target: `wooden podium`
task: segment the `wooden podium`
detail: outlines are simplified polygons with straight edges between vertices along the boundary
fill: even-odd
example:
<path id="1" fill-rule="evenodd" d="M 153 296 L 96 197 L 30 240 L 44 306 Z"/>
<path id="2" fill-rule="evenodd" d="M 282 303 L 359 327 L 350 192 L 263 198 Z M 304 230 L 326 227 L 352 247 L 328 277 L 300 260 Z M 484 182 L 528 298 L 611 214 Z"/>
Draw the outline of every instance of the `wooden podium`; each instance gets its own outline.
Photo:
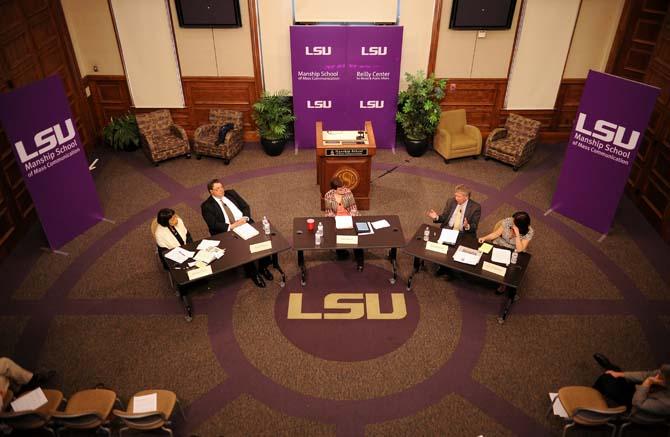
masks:
<path id="1" fill-rule="evenodd" d="M 321 210 L 325 209 L 323 197 L 330 188 L 330 180 L 337 176 L 343 181 L 344 185 L 352 190 L 359 210 L 369 210 L 370 204 L 371 161 L 376 152 L 376 144 L 371 121 L 365 121 L 365 131 L 359 131 L 358 139 L 332 140 L 324 137 L 322 122 L 318 121 L 316 125 L 316 148 L 317 182 L 320 186 L 321 200 Z"/>

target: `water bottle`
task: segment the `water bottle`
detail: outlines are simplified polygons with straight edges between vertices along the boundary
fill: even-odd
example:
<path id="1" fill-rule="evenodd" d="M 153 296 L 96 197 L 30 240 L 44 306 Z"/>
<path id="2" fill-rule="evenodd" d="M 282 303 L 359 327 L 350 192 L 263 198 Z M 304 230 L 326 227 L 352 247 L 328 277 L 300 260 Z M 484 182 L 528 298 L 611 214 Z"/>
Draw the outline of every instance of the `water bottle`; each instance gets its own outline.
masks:
<path id="1" fill-rule="evenodd" d="M 324 228 L 322 222 L 319 222 L 317 228 L 317 233 L 321 236 L 323 236 L 324 232 Z"/>
<path id="2" fill-rule="evenodd" d="M 269 236 L 271 232 L 270 225 L 269 221 L 267 220 L 266 216 L 263 216 L 263 218 L 262 223 L 264 232 L 266 236 Z"/>
<path id="3" fill-rule="evenodd" d="M 427 226 L 426 227 L 423 234 L 423 241 L 427 242 L 429 241 L 430 233 L 430 228 L 431 227 Z"/>
<path id="4" fill-rule="evenodd" d="M 317 229 L 317 232 L 315 232 L 315 246 L 320 246 L 321 242 L 321 235 L 319 231 Z"/>
<path id="5" fill-rule="evenodd" d="M 516 264 L 517 263 L 518 255 L 518 251 L 516 250 L 515 249 L 511 255 L 510 263 L 512 264 Z"/>

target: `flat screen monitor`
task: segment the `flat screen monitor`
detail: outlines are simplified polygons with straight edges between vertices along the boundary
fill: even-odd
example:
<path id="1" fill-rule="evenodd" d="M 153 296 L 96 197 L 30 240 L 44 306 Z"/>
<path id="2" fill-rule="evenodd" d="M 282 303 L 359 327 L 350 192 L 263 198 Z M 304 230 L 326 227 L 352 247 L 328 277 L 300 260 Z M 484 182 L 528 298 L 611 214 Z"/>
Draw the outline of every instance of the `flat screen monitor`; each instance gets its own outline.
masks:
<path id="1" fill-rule="evenodd" d="M 510 29 L 515 9 L 516 0 L 453 0 L 449 27 L 452 29 L 474 30 L 497 29 Z"/>
<path id="2" fill-rule="evenodd" d="M 175 0 L 178 18 L 180 27 L 193 27 L 197 28 L 208 27 L 218 27 L 222 28 L 241 27 L 242 25 L 240 11 L 239 0 Z"/>

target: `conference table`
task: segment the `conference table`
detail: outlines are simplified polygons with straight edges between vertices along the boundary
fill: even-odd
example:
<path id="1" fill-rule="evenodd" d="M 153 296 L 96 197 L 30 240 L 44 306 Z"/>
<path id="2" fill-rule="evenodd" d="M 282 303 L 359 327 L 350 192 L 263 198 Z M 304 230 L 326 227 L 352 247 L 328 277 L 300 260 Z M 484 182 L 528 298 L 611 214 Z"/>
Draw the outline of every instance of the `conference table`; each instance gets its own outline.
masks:
<path id="1" fill-rule="evenodd" d="M 271 226 L 271 232 L 268 237 L 263 233 L 262 223 L 252 223 L 251 226 L 258 231 L 258 235 L 245 240 L 232 231 L 214 235 L 206 238 L 208 240 L 219 240 L 218 248 L 225 249 L 225 253 L 221 258 L 213 260 L 209 265 L 213 273 L 190 280 L 188 271 L 196 269 L 187 267 L 189 262 L 194 260 L 190 259 L 181 264 L 167 258 L 165 260 L 168 266 L 171 283 L 175 289 L 175 293 L 181 298 L 187 314 L 185 319 L 190 322 L 193 316 L 193 310 L 185 287 L 191 284 L 214 276 L 270 255 L 272 261 L 272 265 L 281 275 L 280 287 L 285 287 L 286 277 L 279 264 L 278 254 L 291 248 L 290 244 L 286 239 L 275 227 Z M 271 241 L 271 248 L 251 253 L 250 246 L 255 244 L 267 242 Z M 197 248 L 202 239 L 185 245 L 181 248 L 198 253 Z"/>
<path id="2" fill-rule="evenodd" d="M 316 251 L 346 249 L 389 249 L 389 260 L 392 266 L 393 275 L 389 280 L 390 284 L 395 284 L 397 277 L 397 249 L 403 247 L 406 243 L 399 217 L 395 215 L 381 215 L 377 216 L 352 216 L 353 229 L 336 229 L 335 217 L 297 217 L 293 221 L 293 248 L 297 251 L 298 263 L 301 274 L 301 285 L 306 285 L 307 278 L 304 251 Z M 356 228 L 356 222 L 375 222 L 386 219 L 389 225 L 380 229 L 374 229 L 374 234 L 364 235 L 358 235 Z M 344 236 L 358 236 L 358 244 L 337 244 L 337 235 Z M 315 233 L 319 221 L 324 225 L 324 235 L 320 245 L 315 245 Z M 307 221 L 310 218 L 315 220 L 314 230 L 307 230 Z"/>
<path id="3" fill-rule="evenodd" d="M 492 250 L 488 253 L 483 253 L 479 262 L 475 265 L 467 264 L 453 260 L 454 254 L 461 245 L 468 248 L 477 249 L 481 246 L 476 236 L 472 233 L 461 232 L 454 245 L 449 246 L 446 254 L 426 249 L 427 243 L 422 239 L 427 226 L 430 230 L 429 242 L 436 243 L 441 231 L 440 226 L 428 225 L 423 224 L 419 227 L 409 242 L 402 250 L 409 255 L 414 257 L 413 270 L 407 281 L 407 291 L 411 290 L 412 282 L 415 274 L 419 272 L 423 261 L 428 261 L 465 274 L 471 276 L 487 280 L 507 287 L 507 300 L 498 318 L 498 322 L 502 324 L 506 319 L 517 296 L 517 291 L 530 264 L 531 255 L 525 252 L 519 252 L 516 264 L 510 264 L 506 266 L 492 262 Z M 504 277 L 483 269 L 483 262 L 495 264 L 506 269 Z M 502 249 L 508 249 L 503 247 L 492 245 Z"/>

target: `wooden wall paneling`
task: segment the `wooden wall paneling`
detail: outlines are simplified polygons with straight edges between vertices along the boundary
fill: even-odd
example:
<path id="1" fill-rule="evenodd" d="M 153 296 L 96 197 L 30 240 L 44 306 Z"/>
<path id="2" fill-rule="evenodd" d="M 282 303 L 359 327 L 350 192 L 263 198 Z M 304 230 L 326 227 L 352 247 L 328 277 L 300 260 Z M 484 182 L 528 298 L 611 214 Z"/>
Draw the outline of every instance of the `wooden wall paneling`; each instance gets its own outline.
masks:
<path id="1" fill-rule="evenodd" d="M 443 4 L 443 0 L 434 0 L 434 11 L 431 35 L 431 40 L 429 52 L 429 56 L 427 68 L 427 75 L 429 76 L 435 72 L 436 59 L 437 55 L 438 46 L 442 12 Z"/>

